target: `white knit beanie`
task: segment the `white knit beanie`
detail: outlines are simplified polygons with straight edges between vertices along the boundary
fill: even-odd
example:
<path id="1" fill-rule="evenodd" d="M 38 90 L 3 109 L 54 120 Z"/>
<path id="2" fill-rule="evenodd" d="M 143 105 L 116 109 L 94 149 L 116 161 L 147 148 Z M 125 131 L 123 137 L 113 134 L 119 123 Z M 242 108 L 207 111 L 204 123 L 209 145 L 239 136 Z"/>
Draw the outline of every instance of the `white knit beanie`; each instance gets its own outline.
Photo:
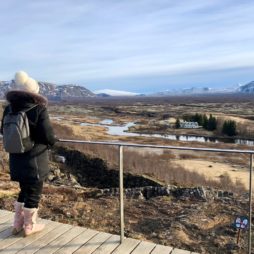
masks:
<path id="1" fill-rule="evenodd" d="M 38 82 L 30 77 L 29 77 L 27 73 L 23 71 L 18 71 L 15 75 L 15 83 L 17 87 L 17 89 L 21 90 L 38 94 L 39 92 L 39 87 Z"/>

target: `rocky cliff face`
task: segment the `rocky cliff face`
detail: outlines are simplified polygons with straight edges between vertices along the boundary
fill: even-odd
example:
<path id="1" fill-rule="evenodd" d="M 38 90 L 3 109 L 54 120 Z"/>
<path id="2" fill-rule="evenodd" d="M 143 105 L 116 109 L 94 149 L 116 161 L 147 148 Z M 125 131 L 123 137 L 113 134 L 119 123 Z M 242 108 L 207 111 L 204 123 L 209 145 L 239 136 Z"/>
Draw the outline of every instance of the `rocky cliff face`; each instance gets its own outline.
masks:
<path id="1" fill-rule="evenodd" d="M 94 94 L 89 90 L 82 86 L 75 85 L 71 84 L 65 85 L 56 85 L 51 83 L 45 82 L 38 82 L 40 87 L 40 94 L 44 95 L 50 99 L 74 98 L 92 97 L 97 96 Z M 4 98 L 5 93 L 14 88 L 16 84 L 12 81 L 0 81 L 0 98 Z"/>
<path id="2" fill-rule="evenodd" d="M 65 163 L 68 168 L 69 173 L 74 176 L 74 177 L 81 186 L 86 187 L 94 187 L 102 189 L 107 188 L 117 188 L 119 185 L 119 174 L 118 170 L 110 169 L 107 167 L 106 162 L 99 158 L 92 158 L 89 156 L 78 151 L 69 149 L 64 147 L 58 146 L 54 148 L 55 152 L 65 158 Z M 161 186 L 158 182 L 139 175 L 135 175 L 125 172 L 124 175 L 124 187 L 128 188 L 150 186 Z M 57 181 L 61 184 L 61 174 L 57 171 L 57 173 L 53 173 L 49 180 L 53 181 Z M 76 184 L 76 182 L 73 183 Z"/>

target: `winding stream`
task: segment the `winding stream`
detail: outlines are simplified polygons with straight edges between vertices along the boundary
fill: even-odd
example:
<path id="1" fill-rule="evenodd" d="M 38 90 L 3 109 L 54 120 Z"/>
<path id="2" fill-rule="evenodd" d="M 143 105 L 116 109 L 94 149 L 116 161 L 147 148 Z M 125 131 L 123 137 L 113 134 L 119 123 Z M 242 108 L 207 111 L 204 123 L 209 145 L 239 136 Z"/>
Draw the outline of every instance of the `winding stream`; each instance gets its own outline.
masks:
<path id="1" fill-rule="evenodd" d="M 233 138 L 220 138 L 208 137 L 189 135 L 172 135 L 150 134 L 142 134 L 130 132 L 128 132 L 129 127 L 135 126 L 135 122 L 130 122 L 126 124 L 121 126 L 115 125 L 113 125 L 113 120 L 109 119 L 106 119 L 97 124 L 85 123 L 81 123 L 81 126 L 102 126 L 107 128 L 107 134 L 111 135 L 120 136 L 137 136 L 162 138 L 171 140 L 184 141 L 192 141 L 203 142 L 224 143 L 232 143 L 246 145 L 253 146 L 254 144 L 254 140 L 243 139 Z"/>

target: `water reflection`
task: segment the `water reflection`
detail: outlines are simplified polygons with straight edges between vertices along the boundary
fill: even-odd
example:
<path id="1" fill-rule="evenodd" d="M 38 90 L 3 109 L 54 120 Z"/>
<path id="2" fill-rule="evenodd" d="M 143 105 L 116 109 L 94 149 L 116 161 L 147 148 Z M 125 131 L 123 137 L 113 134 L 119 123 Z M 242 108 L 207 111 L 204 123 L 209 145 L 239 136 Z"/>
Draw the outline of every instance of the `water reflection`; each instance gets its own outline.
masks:
<path id="1" fill-rule="evenodd" d="M 113 125 L 114 121 L 110 119 L 106 119 L 97 124 L 85 123 L 81 123 L 81 126 L 102 126 L 107 128 L 107 134 L 111 135 L 120 136 L 134 136 L 149 137 L 162 138 L 171 140 L 182 141 L 190 141 L 203 142 L 224 143 L 233 143 L 237 144 L 253 146 L 254 144 L 254 140 L 241 139 L 225 138 L 218 138 L 210 137 L 182 135 L 172 135 L 150 134 L 143 134 L 128 132 L 128 129 L 133 126 L 135 126 L 135 122 L 130 122 L 126 124 L 121 126 L 117 125 Z"/>
<path id="2" fill-rule="evenodd" d="M 111 119 L 105 119 L 101 121 L 100 120 L 100 124 L 105 125 L 109 125 L 113 124 L 113 120 Z"/>

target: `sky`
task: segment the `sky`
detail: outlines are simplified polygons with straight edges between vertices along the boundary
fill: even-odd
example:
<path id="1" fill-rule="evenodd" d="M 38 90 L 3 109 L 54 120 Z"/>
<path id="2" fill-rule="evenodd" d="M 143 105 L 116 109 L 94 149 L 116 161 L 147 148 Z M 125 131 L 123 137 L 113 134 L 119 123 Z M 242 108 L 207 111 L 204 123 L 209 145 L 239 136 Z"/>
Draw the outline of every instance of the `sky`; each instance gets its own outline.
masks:
<path id="1" fill-rule="evenodd" d="M 229 87 L 239 84 L 244 84 L 254 79 L 254 0 L 183 0 L 179 1 L 171 0 L 35 0 L 9 0 L 0 2 L 0 80 L 12 80 L 16 71 L 23 70 L 36 80 L 50 82 L 58 84 L 73 84 L 82 85 L 91 90 L 111 89 L 145 93 L 175 89 L 195 87 L 212 87 L 216 88 Z"/>

